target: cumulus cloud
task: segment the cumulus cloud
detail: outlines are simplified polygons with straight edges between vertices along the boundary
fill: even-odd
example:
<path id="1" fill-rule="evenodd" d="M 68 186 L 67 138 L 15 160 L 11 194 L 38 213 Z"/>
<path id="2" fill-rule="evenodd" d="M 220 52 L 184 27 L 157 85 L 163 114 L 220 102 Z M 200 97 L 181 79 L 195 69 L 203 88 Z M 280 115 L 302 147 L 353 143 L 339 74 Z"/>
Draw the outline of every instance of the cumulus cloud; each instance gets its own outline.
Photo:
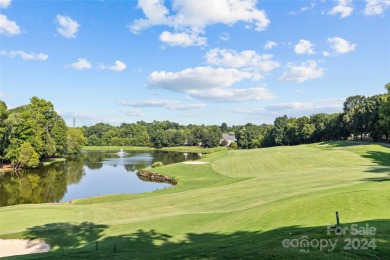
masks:
<path id="1" fill-rule="evenodd" d="M 60 34 L 62 36 L 66 38 L 75 38 L 78 31 L 79 26 L 80 26 L 77 21 L 74 20 L 68 16 L 57 15 L 57 22 L 59 26 L 58 25 L 57 30 Z"/>
<path id="2" fill-rule="evenodd" d="M 330 46 L 336 53 L 340 54 L 344 54 L 352 51 L 355 50 L 355 49 L 357 45 L 349 42 L 346 40 L 340 37 L 334 37 L 332 38 L 328 38 L 328 42 L 332 45 Z"/>
<path id="3" fill-rule="evenodd" d="M 171 46 L 180 46 L 184 47 L 195 46 L 202 46 L 206 45 L 207 40 L 208 39 L 204 37 L 200 37 L 199 34 L 195 33 L 190 34 L 185 32 L 179 33 L 173 33 L 166 31 L 165 31 L 160 34 L 160 41 Z"/>
<path id="4" fill-rule="evenodd" d="M 0 34 L 4 34 L 8 36 L 11 36 L 18 35 L 21 33 L 20 28 L 14 21 L 7 19 L 9 18 L 5 15 L 0 14 Z"/>
<path id="5" fill-rule="evenodd" d="M 299 43 L 295 45 L 294 50 L 295 53 L 298 54 L 314 54 L 317 52 L 315 52 L 313 44 L 310 41 L 306 40 L 300 39 Z"/>
<path id="6" fill-rule="evenodd" d="M 192 110 L 199 109 L 207 107 L 207 105 L 205 104 L 184 104 L 180 101 L 175 100 L 159 99 L 149 99 L 147 100 L 140 100 L 136 101 L 132 100 L 123 100 L 119 101 L 119 104 L 126 106 L 137 107 L 161 107 L 166 108 L 172 110 Z"/>
<path id="7" fill-rule="evenodd" d="M 206 59 L 208 64 L 221 66 L 229 68 L 241 68 L 257 70 L 262 71 L 271 71 L 281 66 L 277 61 L 272 60 L 273 56 L 274 55 L 268 54 L 259 55 L 256 51 L 252 50 L 247 50 L 240 52 L 240 53 L 234 50 L 224 49 L 219 49 L 218 48 L 209 50 L 206 54 Z"/>
<path id="8" fill-rule="evenodd" d="M 137 7 L 142 10 L 146 18 L 137 19 L 133 23 L 129 28 L 133 33 L 137 33 L 143 30 L 156 25 L 173 25 L 172 20 L 169 16 L 169 11 L 164 5 L 164 0 L 139 0 Z"/>
<path id="9" fill-rule="evenodd" d="M 118 72 L 124 71 L 127 67 L 126 64 L 119 60 L 116 60 L 114 65 L 108 66 L 101 64 L 99 68 L 102 70 L 110 70 Z"/>
<path id="10" fill-rule="evenodd" d="M 368 16 L 375 15 L 381 15 L 390 5 L 390 1 L 386 0 L 366 0 L 366 6 L 365 4 L 364 14 Z"/>
<path id="11" fill-rule="evenodd" d="M 9 7 L 11 3 L 11 0 L 0 0 L 0 8 L 4 8 L 5 9 Z"/>
<path id="12" fill-rule="evenodd" d="M 295 81 L 299 83 L 301 83 L 305 81 L 322 77 L 324 75 L 325 69 L 320 67 L 318 67 L 316 62 L 312 60 L 307 60 L 309 61 L 304 62 L 299 65 L 297 65 L 293 63 L 289 63 L 287 66 L 288 68 L 283 74 L 280 78 L 280 80 L 285 81 Z"/>
<path id="13" fill-rule="evenodd" d="M 236 102 L 269 99 L 275 97 L 267 89 L 261 88 L 240 88 L 233 89 L 229 88 L 234 84 L 246 80 L 257 80 L 259 76 L 257 73 L 246 72 L 231 68 L 230 69 L 206 67 L 198 67 L 194 68 L 190 68 L 177 72 L 154 71 L 149 75 L 148 82 L 150 86 L 187 94 L 191 97 L 202 100 L 221 102 Z"/>
<path id="14" fill-rule="evenodd" d="M 353 10 L 352 1 L 353 0 L 335 0 L 336 3 L 337 1 L 337 5 L 332 8 L 328 13 L 330 15 L 336 15 L 340 14 L 340 18 L 344 18 L 350 16 Z"/>
<path id="15" fill-rule="evenodd" d="M 266 88 L 258 88 L 236 89 L 231 89 L 213 88 L 206 91 L 193 90 L 189 92 L 191 96 L 198 99 L 216 102 L 235 102 L 254 101 L 267 100 L 272 99 L 276 97 Z"/>
<path id="16" fill-rule="evenodd" d="M 129 116 L 143 116 L 146 114 L 142 111 L 137 109 L 133 110 L 121 110 L 121 112 Z"/>
<path id="17" fill-rule="evenodd" d="M 70 66 L 74 69 L 78 70 L 82 70 L 91 69 L 92 67 L 91 63 L 87 60 L 83 58 L 79 58 L 78 60 L 77 58 L 77 62 L 71 64 Z"/>
<path id="18" fill-rule="evenodd" d="M 264 49 L 269 50 L 267 49 L 271 49 L 277 46 L 277 43 L 273 41 L 267 41 L 265 45 L 264 44 Z"/>
<path id="19" fill-rule="evenodd" d="M 0 55 L 7 56 L 13 58 L 18 56 L 24 60 L 38 60 L 43 61 L 48 59 L 48 55 L 47 54 L 39 53 L 27 53 L 23 51 L 19 50 L 15 51 L 2 51 L 4 50 L 0 51 Z"/>
<path id="20" fill-rule="evenodd" d="M 143 30 L 158 25 L 164 25 L 174 28 L 175 33 L 160 35 L 160 40 L 164 39 L 168 42 L 187 42 L 192 39 L 187 37 L 195 34 L 204 33 L 205 28 L 210 25 L 222 23 L 223 24 L 232 25 L 238 22 L 245 22 L 250 25 L 257 31 L 261 31 L 267 28 L 270 22 L 264 10 L 256 8 L 257 0 L 228 0 L 208 1 L 188 0 L 184 1 L 178 0 L 173 0 L 171 4 L 171 11 L 165 6 L 163 0 L 138 0 L 138 7 L 143 11 L 145 18 L 135 20 L 128 28 L 134 33 L 138 33 Z M 198 42 L 191 45 L 204 45 L 207 39 L 203 37 L 200 38 L 196 37 L 197 41 L 193 40 L 189 42 Z M 172 44 L 172 46 L 190 46 L 183 44 Z"/>
<path id="21" fill-rule="evenodd" d="M 148 83 L 150 86 L 167 89 L 179 92 L 185 92 L 190 90 L 207 89 L 224 87 L 228 87 L 237 82 L 247 79 L 251 79 L 255 76 L 253 73 L 241 71 L 236 69 L 215 68 L 209 67 L 197 67 L 193 68 L 190 68 L 177 72 L 155 71 L 150 74 L 148 78 Z"/>

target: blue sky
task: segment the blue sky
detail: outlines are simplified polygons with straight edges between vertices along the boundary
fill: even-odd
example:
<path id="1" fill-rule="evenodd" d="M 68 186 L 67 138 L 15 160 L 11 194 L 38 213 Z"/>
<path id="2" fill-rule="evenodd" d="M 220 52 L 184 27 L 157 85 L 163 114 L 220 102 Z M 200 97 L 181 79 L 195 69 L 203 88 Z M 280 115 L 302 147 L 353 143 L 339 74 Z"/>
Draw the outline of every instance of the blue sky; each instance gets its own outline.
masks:
<path id="1" fill-rule="evenodd" d="M 342 111 L 342 103 L 346 97 L 359 94 L 372 95 L 385 92 L 384 85 L 390 81 L 390 2 L 383 0 L 354 1 L 350 0 L 326 1 L 322 0 L 308 1 L 202 0 L 173 1 L 151 0 L 127 1 L 34 1 L 0 0 L 0 99 L 5 101 L 10 108 L 26 104 L 33 95 L 51 101 L 70 127 L 75 117 L 77 126 L 106 122 L 115 125 L 125 122 L 168 120 L 184 124 L 220 124 L 225 121 L 228 125 L 272 123 L 277 115 L 302 116 L 321 112 L 330 113 Z"/>

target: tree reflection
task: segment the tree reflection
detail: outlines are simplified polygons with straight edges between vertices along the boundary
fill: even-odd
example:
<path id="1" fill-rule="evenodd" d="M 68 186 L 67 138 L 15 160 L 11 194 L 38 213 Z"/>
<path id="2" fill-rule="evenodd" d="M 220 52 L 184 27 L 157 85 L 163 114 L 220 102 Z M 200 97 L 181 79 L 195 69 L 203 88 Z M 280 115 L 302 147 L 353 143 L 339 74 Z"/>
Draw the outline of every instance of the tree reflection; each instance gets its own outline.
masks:
<path id="1" fill-rule="evenodd" d="M 21 170 L 18 175 L 7 173 L 3 173 L 0 177 L 0 206 L 6 206 L 18 204 L 43 203 L 58 202 L 62 199 L 67 191 L 67 185 L 78 183 L 85 176 L 85 172 L 83 168 L 83 160 L 81 156 L 76 158 L 71 158 L 65 162 L 58 162 L 48 166 L 43 167 L 39 169 Z"/>

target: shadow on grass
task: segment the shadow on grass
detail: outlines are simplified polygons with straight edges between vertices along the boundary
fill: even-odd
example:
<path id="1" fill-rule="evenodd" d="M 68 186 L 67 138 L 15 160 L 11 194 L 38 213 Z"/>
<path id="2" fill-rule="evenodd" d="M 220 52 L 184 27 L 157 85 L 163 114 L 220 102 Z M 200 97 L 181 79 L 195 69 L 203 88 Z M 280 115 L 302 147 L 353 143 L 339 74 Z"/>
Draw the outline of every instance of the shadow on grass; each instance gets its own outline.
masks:
<path id="1" fill-rule="evenodd" d="M 362 157 L 370 159 L 375 163 L 380 164 L 378 165 L 386 166 L 390 167 L 390 152 L 374 151 L 368 151 L 367 154 L 362 155 Z"/>
<path id="2" fill-rule="evenodd" d="M 25 237 L 29 239 L 41 239 L 50 244 L 51 248 L 56 249 L 72 249 L 84 246 L 93 241 L 99 240 L 104 234 L 104 230 L 108 227 L 107 225 L 95 224 L 91 222 L 84 222 L 79 224 L 59 223 L 52 223 L 41 226 L 38 226 L 27 229 L 24 233 Z"/>
<path id="3" fill-rule="evenodd" d="M 58 250 L 43 254 L 16 257 L 16 259 L 105 259 L 109 258 L 118 259 L 320 259 L 386 259 L 390 254 L 390 219 L 382 220 L 378 219 L 365 222 L 342 224 L 342 227 L 348 227 L 351 231 L 351 224 L 357 224 L 358 231 L 368 226 L 376 228 L 374 234 L 362 234 L 354 235 L 347 231 L 345 235 L 327 234 L 327 226 L 307 227 L 291 226 L 263 232 L 259 231 L 239 231 L 232 233 L 188 233 L 179 239 L 155 230 L 141 230 L 125 235 L 100 238 L 97 248 L 96 243 L 105 227 L 88 223 L 86 227 L 80 226 L 83 230 L 78 231 L 76 227 L 61 223 L 53 224 L 49 230 L 48 225 L 35 227 L 26 232 L 31 232 L 33 236 L 39 235 L 40 238 L 52 241 L 60 249 L 73 249 L 71 250 Z M 348 239 L 358 241 L 352 246 L 348 247 Z M 58 236 L 54 240 L 52 232 L 57 232 Z M 368 246 L 365 241 L 375 241 Z M 333 250 L 329 241 L 336 245 Z M 89 230 L 97 227 L 97 231 Z M 319 243 L 324 246 L 320 249 Z M 302 243 L 307 240 L 309 244 Z M 89 242 L 86 246 L 84 242 Z"/>
<path id="4" fill-rule="evenodd" d="M 372 167 L 368 169 L 367 172 L 378 173 L 380 174 L 387 173 L 390 175 L 390 167 Z"/>
<path id="5" fill-rule="evenodd" d="M 383 182 L 390 181 L 390 177 L 375 177 L 373 178 L 367 178 L 361 179 L 361 181 L 365 181 L 378 182 Z"/>

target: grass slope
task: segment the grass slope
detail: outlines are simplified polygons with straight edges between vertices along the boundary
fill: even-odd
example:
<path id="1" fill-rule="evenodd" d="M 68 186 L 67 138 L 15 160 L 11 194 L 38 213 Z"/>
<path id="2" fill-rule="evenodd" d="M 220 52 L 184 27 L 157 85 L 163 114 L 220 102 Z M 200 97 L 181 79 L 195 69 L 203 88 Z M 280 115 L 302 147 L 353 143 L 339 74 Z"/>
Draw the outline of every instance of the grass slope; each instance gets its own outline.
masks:
<path id="1" fill-rule="evenodd" d="M 348 259 L 357 258 L 377 258 L 384 259 L 390 255 L 390 166 L 390 148 L 378 145 L 350 145 L 346 143 L 324 143 L 290 147 L 280 147 L 243 151 L 225 150 L 206 155 L 203 160 L 211 163 L 200 165 L 186 165 L 181 163 L 158 168 L 158 170 L 179 180 L 179 184 L 174 188 L 134 195 L 112 195 L 75 201 L 71 204 L 19 205 L 0 209 L 0 238 L 38 237 L 48 241 L 53 247 L 52 253 L 15 257 L 22 259 L 60 258 L 67 259 L 71 258 L 166 259 L 251 259 L 264 258 L 268 259 L 317 258 L 333 259 L 339 257 Z M 335 222 L 335 210 L 340 213 L 341 221 L 344 225 L 368 223 L 378 229 L 374 237 L 360 236 L 356 238 L 376 238 L 376 250 L 344 250 L 345 239 L 355 237 L 348 235 L 340 237 L 326 234 L 326 225 Z M 313 239 L 337 239 L 339 243 L 333 251 L 310 248 L 310 252 L 302 252 L 297 248 L 284 248 L 281 243 L 285 239 L 300 239 L 303 235 Z M 100 241 L 97 250 L 95 241 Z"/>

